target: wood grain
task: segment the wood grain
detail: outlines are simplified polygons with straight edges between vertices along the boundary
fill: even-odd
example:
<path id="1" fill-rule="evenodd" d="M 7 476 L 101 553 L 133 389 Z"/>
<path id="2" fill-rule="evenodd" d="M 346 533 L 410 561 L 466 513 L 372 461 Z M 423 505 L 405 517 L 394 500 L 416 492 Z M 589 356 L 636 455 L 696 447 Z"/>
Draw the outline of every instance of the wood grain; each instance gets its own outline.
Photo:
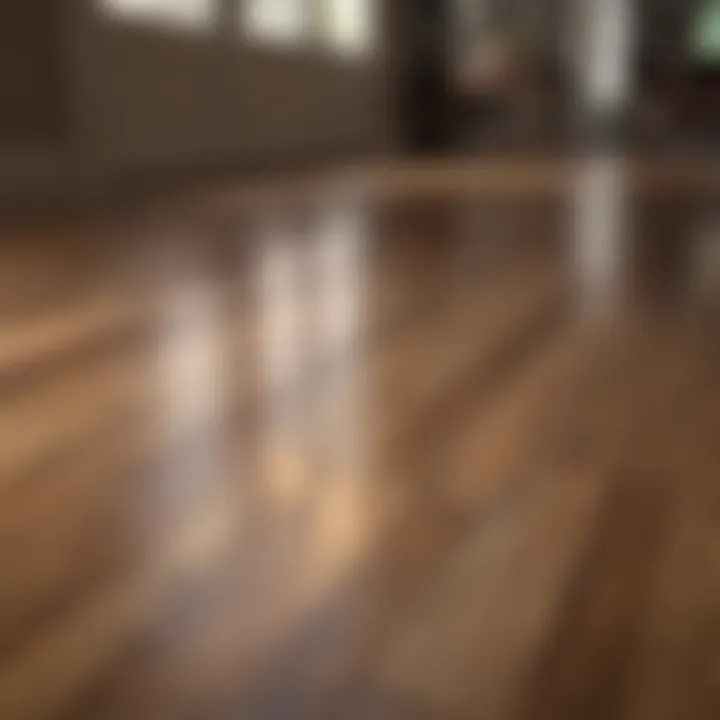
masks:
<path id="1" fill-rule="evenodd" d="M 145 208 L 0 238 L 0 718 L 11 720 L 218 719 L 417 720 L 611 718 L 638 720 L 716 718 L 720 709 L 720 599 L 719 568 L 720 384 L 716 331 L 720 282 L 720 220 L 705 199 L 716 170 L 687 163 L 678 174 L 640 161 L 615 165 L 612 178 L 620 184 L 598 207 L 614 216 L 594 229 L 577 214 L 594 212 L 587 163 L 412 166 L 253 189 L 239 185 Z"/>

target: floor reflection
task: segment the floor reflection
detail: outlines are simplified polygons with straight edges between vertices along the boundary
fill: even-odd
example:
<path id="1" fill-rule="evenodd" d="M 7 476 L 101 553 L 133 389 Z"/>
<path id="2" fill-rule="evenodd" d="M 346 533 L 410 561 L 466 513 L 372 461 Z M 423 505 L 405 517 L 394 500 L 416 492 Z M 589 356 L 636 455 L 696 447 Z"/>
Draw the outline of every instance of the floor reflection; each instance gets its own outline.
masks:
<path id="1" fill-rule="evenodd" d="M 690 264 L 694 280 L 693 284 L 697 295 L 701 301 L 717 302 L 720 297 L 720 215 L 714 214 L 709 217 L 705 218 L 696 226 L 694 240 L 691 246 Z"/>
<path id="2" fill-rule="evenodd" d="M 208 422 L 219 414 L 225 401 L 223 354 L 221 344 L 222 332 L 218 322 L 218 300 L 216 290 L 212 284 L 199 281 L 181 283 L 178 289 L 171 290 L 166 301 L 166 332 L 160 347 L 160 377 L 164 400 L 161 406 L 165 414 L 168 427 L 175 432 L 197 427 L 198 422 Z"/>
<path id="3" fill-rule="evenodd" d="M 263 237 L 260 247 L 260 320 L 259 325 L 262 385 L 267 388 L 261 410 L 261 452 L 267 484 L 278 506 L 297 509 L 309 503 L 317 503 L 317 531 L 322 533 L 326 521 L 348 533 L 353 526 L 352 515 L 359 510 L 354 493 L 362 473 L 359 366 L 366 305 L 364 278 L 368 233 L 360 213 L 342 206 L 322 215 L 319 224 L 302 237 L 276 228 Z M 337 549 L 342 545 L 331 541 L 323 546 Z M 327 502 L 341 507 L 322 509 Z"/>
<path id="4" fill-rule="evenodd" d="M 189 274 L 178 278 L 161 292 L 163 333 L 158 348 L 159 425 L 160 449 L 150 467 L 153 481 L 148 485 L 144 521 L 158 541 L 143 548 L 143 567 L 146 573 L 155 572 L 158 567 L 197 568 L 226 551 L 236 529 L 242 522 L 242 514 L 234 500 L 238 489 L 231 481 L 243 471 L 238 453 L 229 454 L 228 433 L 221 430 L 236 399 L 228 394 L 226 345 L 218 286 L 200 275 Z"/>
<path id="5" fill-rule="evenodd" d="M 307 430 L 301 410 L 298 406 L 296 394 L 290 391 L 299 385 L 307 374 L 312 350 L 307 329 L 307 299 L 304 262 L 305 244 L 303 238 L 276 224 L 265 229 L 259 241 L 259 319 L 258 324 L 259 346 L 260 386 L 264 396 L 260 412 L 262 459 L 269 490 L 276 501 L 282 505 L 293 505 L 306 489 L 309 469 L 303 439 Z"/>
<path id="6" fill-rule="evenodd" d="M 336 458 L 353 468 L 363 453 L 359 450 L 361 423 L 359 417 L 361 355 L 363 351 L 363 334 L 367 325 L 366 319 L 367 307 L 366 264 L 369 260 L 367 247 L 369 230 L 363 221 L 362 213 L 351 207 L 338 209 L 327 216 L 319 229 L 313 248 L 313 258 L 316 283 L 314 303 L 315 321 L 315 332 L 320 358 L 331 358 L 332 368 L 321 384 L 321 391 L 317 396 L 319 440 L 325 454 L 334 453 Z"/>
<path id="7" fill-rule="evenodd" d="M 591 159 L 580 168 L 573 200 L 573 245 L 579 289 L 580 311 L 594 317 L 608 317 L 619 307 L 625 284 L 629 245 L 626 209 L 627 196 L 626 171 L 622 161 L 612 157 Z"/>
<path id="8" fill-rule="evenodd" d="M 650 198 L 636 202 L 638 231 L 634 249 L 633 277 L 639 299 L 645 310 L 668 318 L 697 311 L 702 307 L 715 302 L 720 271 L 720 222 L 711 206 L 688 199 L 661 200 Z"/>

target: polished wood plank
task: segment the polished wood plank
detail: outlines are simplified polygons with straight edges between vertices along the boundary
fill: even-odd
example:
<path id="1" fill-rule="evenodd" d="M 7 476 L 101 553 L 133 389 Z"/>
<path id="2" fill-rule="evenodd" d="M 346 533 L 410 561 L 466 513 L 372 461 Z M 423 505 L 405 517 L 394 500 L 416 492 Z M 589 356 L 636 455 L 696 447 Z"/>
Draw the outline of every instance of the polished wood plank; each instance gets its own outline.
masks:
<path id="1" fill-rule="evenodd" d="M 720 309 L 718 217 L 707 201 L 715 174 L 706 165 L 679 169 L 604 160 L 411 167 L 222 190 L 22 236 L 9 234 L 0 246 L 0 718 L 211 718 L 418 718 L 709 718 L 717 716 L 717 587 L 718 359 L 714 330 Z"/>

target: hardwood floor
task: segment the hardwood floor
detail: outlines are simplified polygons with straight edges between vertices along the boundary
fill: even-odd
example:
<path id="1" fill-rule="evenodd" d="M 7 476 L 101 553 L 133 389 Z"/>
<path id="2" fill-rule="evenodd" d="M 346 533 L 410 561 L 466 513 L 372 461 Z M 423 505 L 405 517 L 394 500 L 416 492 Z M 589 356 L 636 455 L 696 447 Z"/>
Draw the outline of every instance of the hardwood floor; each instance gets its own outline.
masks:
<path id="1" fill-rule="evenodd" d="M 403 169 L 281 187 L 227 189 L 39 231 L 5 232 L 0 247 L 0 719 L 407 720 L 716 719 L 720 711 L 720 347 L 720 223 L 714 170 L 686 167 L 681 170 L 599 161 Z"/>

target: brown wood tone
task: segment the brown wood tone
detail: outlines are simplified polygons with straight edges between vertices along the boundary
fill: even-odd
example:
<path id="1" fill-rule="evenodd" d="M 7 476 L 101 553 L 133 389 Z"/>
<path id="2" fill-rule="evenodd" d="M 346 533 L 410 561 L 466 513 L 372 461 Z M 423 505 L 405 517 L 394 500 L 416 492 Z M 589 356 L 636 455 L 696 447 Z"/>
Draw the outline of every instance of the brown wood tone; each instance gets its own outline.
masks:
<path id="1" fill-rule="evenodd" d="M 49 229 L 5 231 L 0 246 L 0 718 L 10 720 L 275 720 L 555 720 L 593 718 L 710 720 L 720 715 L 720 384 L 717 326 L 720 302 L 720 214 L 713 200 L 715 169 L 687 167 L 677 172 L 604 160 L 582 163 L 402 169 L 251 191 L 230 188 Z"/>

